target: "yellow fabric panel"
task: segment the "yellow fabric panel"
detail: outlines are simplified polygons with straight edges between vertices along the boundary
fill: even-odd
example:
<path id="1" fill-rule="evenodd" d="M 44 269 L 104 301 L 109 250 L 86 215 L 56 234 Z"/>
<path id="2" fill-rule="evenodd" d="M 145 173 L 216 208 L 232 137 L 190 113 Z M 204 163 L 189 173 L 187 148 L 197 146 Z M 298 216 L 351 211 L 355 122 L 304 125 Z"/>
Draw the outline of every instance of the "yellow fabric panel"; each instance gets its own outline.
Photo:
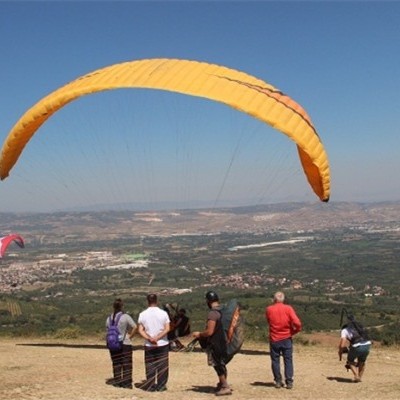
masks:
<path id="1" fill-rule="evenodd" d="M 0 179 L 5 179 L 17 161 L 26 144 L 41 125 L 53 114 L 63 106 L 81 96 L 101 91 L 122 88 L 145 88 L 165 90 L 211 99 L 223 103 L 257 118 L 287 135 L 297 144 L 302 165 L 308 180 L 314 191 L 321 200 L 328 201 L 330 192 L 330 176 L 327 155 L 307 113 L 299 104 L 269 84 L 248 74 L 218 65 L 194 61 L 171 59 L 148 59 L 116 64 L 92 72 L 73 81 L 53 92 L 38 102 L 23 115 L 9 133 L 3 145 L 0 157 Z"/>

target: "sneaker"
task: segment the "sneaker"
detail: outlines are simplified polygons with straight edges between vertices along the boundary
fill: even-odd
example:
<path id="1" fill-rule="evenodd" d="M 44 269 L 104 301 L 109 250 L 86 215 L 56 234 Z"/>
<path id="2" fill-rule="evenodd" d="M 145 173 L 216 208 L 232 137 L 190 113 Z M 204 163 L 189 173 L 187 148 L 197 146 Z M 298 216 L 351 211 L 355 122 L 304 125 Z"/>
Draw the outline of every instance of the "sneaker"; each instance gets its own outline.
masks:
<path id="1" fill-rule="evenodd" d="M 228 387 L 221 387 L 220 390 L 215 393 L 216 395 L 217 396 L 230 395 L 232 394 L 232 390 Z"/>
<path id="2" fill-rule="evenodd" d="M 286 384 L 286 389 L 293 389 L 293 384 L 294 383 L 290 382 Z"/>
<path id="3" fill-rule="evenodd" d="M 119 387 L 129 389 L 133 389 L 133 385 L 130 383 L 121 383 L 117 385 Z"/>
<path id="4" fill-rule="evenodd" d="M 157 387 L 156 390 L 158 392 L 160 392 L 167 391 L 167 387 L 165 386 L 159 386 L 161 387 Z"/>
<path id="5" fill-rule="evenodd" d="M 276 381 L 278 382 L 275 382 L 275 386 L 274 387 L 278 389 L 282 388 L 283 386 L 284 388 L 284 384 L 280 381 Z"/>

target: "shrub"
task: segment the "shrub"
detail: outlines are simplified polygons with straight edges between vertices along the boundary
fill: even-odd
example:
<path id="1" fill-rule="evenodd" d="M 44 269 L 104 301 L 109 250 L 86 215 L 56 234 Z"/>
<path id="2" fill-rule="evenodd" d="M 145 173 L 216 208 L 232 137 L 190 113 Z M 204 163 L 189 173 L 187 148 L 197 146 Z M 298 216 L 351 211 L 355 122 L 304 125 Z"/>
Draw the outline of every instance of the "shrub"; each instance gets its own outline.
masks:
<path id="1" fill-rule="evenodd" d="M 67 327 L 59 329 L 56 331 L 54 337 L 58 339 L 76 339 L 82 336 L 82 332 L 80 328 L 75 326 L 73 327 Z"/>

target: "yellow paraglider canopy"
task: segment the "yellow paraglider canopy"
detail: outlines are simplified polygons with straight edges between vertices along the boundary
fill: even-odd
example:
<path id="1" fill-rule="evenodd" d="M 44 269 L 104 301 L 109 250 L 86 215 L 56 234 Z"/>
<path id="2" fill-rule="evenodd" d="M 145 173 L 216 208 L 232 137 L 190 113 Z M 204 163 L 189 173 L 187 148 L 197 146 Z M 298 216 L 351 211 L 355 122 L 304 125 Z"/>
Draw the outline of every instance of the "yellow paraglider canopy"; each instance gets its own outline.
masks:
<path id="1" fill-rule="evenodd" d="M 3 181 L 9 174 L 28 142 L 42 124 L 58 110 L 70 102 L 84 95 L 107 90 L 122 88 L 144 88 L 166 90 L 210 99 L 223 103 L 248 114 L 270 125 L 288 136 L 296 143 L 303 168 L 309 183 L 316 194 L 322 201 L 328 201 L 330 193 L 330 175 L 327 154 L 307 112 L 296 102 L 269 84 L 248 74 L 222 66 L 202 62 L 174 59 L 146 59 L 116 64 L 92 72 L 73 81 L 51 93 L 39 101 L 22 116 L 9 133 L 2 147 L 0 158 L 0 177 Z"/>

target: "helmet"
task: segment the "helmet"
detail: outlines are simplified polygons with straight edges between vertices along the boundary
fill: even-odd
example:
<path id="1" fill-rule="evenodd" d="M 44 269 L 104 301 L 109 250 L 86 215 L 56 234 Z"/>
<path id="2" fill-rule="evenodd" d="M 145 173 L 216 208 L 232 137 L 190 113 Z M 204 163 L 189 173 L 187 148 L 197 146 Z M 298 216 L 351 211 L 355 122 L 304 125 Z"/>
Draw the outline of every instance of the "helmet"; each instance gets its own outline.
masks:
<path id="1" fill-rule="evenodd" d="M 209 302 L 219 301 L 219 298 L 216 292 L 212 291 L 208 291 L 205 296 L 206 300 Z"/>

